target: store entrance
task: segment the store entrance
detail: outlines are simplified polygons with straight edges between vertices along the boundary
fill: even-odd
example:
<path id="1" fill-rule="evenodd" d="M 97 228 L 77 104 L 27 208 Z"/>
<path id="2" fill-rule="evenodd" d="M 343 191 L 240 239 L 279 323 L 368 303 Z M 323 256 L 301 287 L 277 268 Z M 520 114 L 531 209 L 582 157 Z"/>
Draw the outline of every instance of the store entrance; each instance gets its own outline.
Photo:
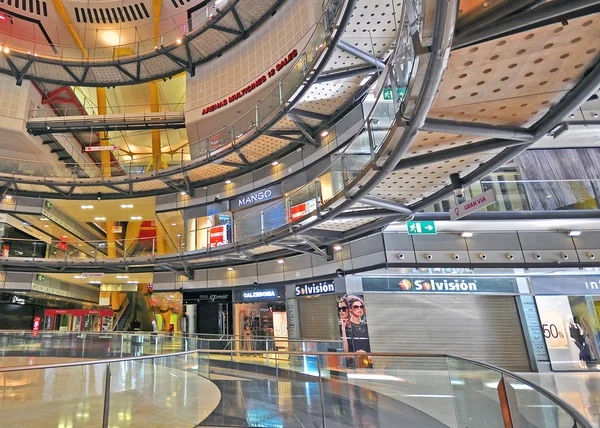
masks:
<path id="1" fill-rule="evenodd" d="M 259 303 L 241 303 L 235 304 L 235 334 L 242 337 L 241 350 L 255 351 L 274 350 L 287 350 L 287 318 L 285 310 L 285 303 L 273 302 L 261 302 Z"/>

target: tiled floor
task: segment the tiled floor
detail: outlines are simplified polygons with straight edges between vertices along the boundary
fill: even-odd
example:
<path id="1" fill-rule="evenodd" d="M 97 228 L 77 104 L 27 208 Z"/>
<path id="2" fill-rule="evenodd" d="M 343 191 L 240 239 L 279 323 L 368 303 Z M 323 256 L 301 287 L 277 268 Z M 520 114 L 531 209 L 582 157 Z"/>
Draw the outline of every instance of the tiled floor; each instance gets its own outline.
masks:
<path id="1" fill-rule="evenodd" d="M 193 373 L 184 371 L 173 365 L 167 367 L 159 362 L 127 362 L 111 364 L 110 421 L 109 428 L 132 427 L 192 427 L 207 417 L 216 407 L 220 400 L 220 392 L 213 383 Z M 103 413 L 106 363 L 97 365 L 33 370 L 17 373 L 0 374 L 1 385 L 0 390 L 0 426 L 26 428 L 61 427 L 101 427 Z"/>

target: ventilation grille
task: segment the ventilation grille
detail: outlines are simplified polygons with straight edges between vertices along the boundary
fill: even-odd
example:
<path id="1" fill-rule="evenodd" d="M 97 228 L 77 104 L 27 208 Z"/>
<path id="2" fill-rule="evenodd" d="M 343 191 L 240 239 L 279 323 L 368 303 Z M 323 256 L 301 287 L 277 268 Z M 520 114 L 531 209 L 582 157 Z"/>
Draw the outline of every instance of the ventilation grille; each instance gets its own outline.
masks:
<path id="1" fill-rule="evenodd" d="M 181 6 L 183 6 L 187 3 L 190 3 L 191 0 L 171 0 L 175 8 L 177 8 Z"/>
<path id="2" fill-rule="evenodd" d="M 108 24 L 124 22 L 130 22 L 150 18 L 148 11 L 143 3 L 120 7 L 104 8 L 88 8 L 78 7 L 74 8 L 76 21 L 79 22 L 97 24 Z"/>
<path id="3" fill-rule="evenodd" d="M 35 0 L 0 0 L 0 4 L 5 4 L 13 7 L 20 10 L 41 16 L 46 17 L 48 16 L 47 9 L 47 5 L 45 1 Z"/>

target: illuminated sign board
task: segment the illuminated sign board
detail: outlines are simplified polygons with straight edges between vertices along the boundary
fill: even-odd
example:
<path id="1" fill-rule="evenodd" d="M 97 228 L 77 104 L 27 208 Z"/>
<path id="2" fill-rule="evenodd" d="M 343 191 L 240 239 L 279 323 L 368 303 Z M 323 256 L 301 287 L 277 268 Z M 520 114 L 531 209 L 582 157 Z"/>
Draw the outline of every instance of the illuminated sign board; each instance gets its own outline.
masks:
<path id="1" fill-rule="evenodd" d="M 309 284 L 299 285 L 295 287 L 295 296 L 307 296 L 323 294 L 331 293 L 335 293 L 335 285 L 333 281 L 322 281 L 324 282 L 313 283 Z"/>
<path id="2" fill-rule="evenodd" d="M 274 299 L 278 297 L 277 290 L 273 289 L 266 289 L 264 290 L 259 290 L 245 291 L 241 294 L 244 300 L 251 300 L 270 299 Z"/>

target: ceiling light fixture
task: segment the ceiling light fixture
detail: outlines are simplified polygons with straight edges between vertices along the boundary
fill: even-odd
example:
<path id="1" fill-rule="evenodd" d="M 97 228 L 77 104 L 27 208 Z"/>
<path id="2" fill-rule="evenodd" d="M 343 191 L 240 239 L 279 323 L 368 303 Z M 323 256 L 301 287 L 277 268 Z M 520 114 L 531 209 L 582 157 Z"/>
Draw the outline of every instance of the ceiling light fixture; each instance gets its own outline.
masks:
<path id="1" fill-rule="evenodd" d="M 133 204 L 122 204 L 120 207 L 124 209 L 131 208 L 135 207 L 134 206 Z"/>
<path id="2" fill-rule="evenodd" d="M 183 43 L 182 42 L 182 40 L 183 39 L 180 38 L 176 39 L 176 43 L 179 44 Z"/>
<path id="3" fill-rule="evenodd" d="M 276 166 L 280 164 L 279 163 L 278 161 L 274 161 L 273 163 L 272 161 L 272 166 Z"/>
<path id="4" fill-rule="evenodd" d="M 104 221 L 107 219 L 104 217 L 94 217 L 94 220 L 97 221 Z"/>
<path id="5" fill-rule="evenodd" d="M 99 285 L 103 283 L 100 281 L 89 281 L 88 284 L 93 285 Z"/>
<path id="6" fill-rule="evenodd" d="M 327 130 L 323 130 L 320 135 L 322 135 L 320 136 L 324 138 L 327 137 L 329 135 L 329 131 Z"/>
<path id="7" fill-rule="evenodd" d="M 133 216 L 132 215 L 131 220 L 142 220 L 142 217 L 140 216 Z"/>
<path id="8" fill-rule="evenodd" d="M 576 237 L 581 235 L 582 233 L 582 231 L 580 230 L 572 230 L 568 233 L 570 237 Z"/>
<path id="9" fill-rule="evenodd" d="M 74 279 L 84 279 L 87 277 L 80 275 L 76 275 L 75 274 Z"/>
<path id="10" fill-rule="evenodd" d="M 95 207 L 92 205 L 81 205 L 81 209 L 92 209 Z"/>
<path id="11" fill-rule="evenodd" d="M 120 41 L 120 37 L 118 33 L 114 31 L 104 31 L 101 36 L 103 41 L 108 45 L 112 46 L 116 46 L 119 45 Z"/>
<path id="12" fill-rule="evenodd" d="M 171 226 L 176 226 L 176 223 L 171 223 Z"/>
<path id="13" fill-rule="evenodd" d="M 333 249 L 336 251 L 340 251 L 342 250 L 342 246 L 339 244 L 337 244 L 333 246 Z"/>
<path id="14" fill-rule="evenodd" d="M 3 197 L 8 200 L 12 200 L 13 198 L 13 196 L 8 194 Z"/>
<path id="15" fill-rule="evenodd" d="M 464 238 L 471 238 L 473 236 L 473 232 L 462 232 L 461 236 Z"/>
<path id="16" fill-rule="evenodd" d="M 286 262 L 282 259 L 280 259 L 276 261 L 280 264 L 284 264 Z"/>
<path id="17" fill-rule="evenodd" d="M 234 270 L 233 267 L 227 267 L 228 272 L 229 271 L 233 271 Z"/>
<path id="18" fill-rule="evenodd" d="M 225 184 L 230 184 L 233 182 L 231 180 L 227 180 L 226 179 Z"/>
<path id="19" fill-rule="evenodd" d="M 7 47 L 4 47 L 3 52 L 6 54 L 8 54 L 10 51 L 11 50 Z"/>
<path id="20" fill-rule="evenodd" d="M 127 281 L 127 284 L 139 284 L 139 281 Z"/>
<path id="21" fill-rule="evenodd" d="M 180 192 L 181 196 L 185 196 L 187 193 L 185 191 L 181 191 L 183 192 Z"/>
<path id="22" fill-rule="evenodd" d="M 118 275 L 117 274 L 116 279 L 127 279 L 130 277 L 128 276 Z"/>

